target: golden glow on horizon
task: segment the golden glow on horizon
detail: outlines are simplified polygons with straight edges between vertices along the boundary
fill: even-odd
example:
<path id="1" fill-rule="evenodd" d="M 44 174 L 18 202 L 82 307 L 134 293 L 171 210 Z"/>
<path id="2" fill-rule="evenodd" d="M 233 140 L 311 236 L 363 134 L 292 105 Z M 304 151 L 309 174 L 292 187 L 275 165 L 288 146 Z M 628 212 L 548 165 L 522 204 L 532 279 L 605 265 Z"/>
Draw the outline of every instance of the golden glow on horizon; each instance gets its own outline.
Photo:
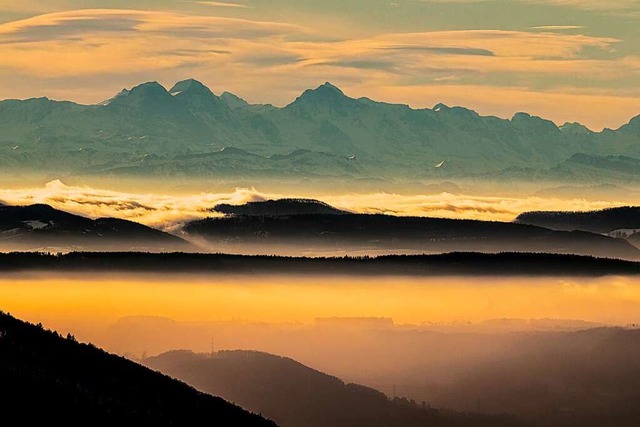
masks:
<path id="1" fill-rule="evenodd" d="M 481 321 L 494 318 L 573 319 L 623 325 L 637 322 L 640 309 L 640 281 L 636 278 L 612 277 L 595 279 L 559 278 L 442 278 L 264 276 L 181 276 L 81 277 L 40 276 L 36 274 L 0 279 L 0 298 L 3 310 L 31 321 L 51 320 L 109 324 L 128 316 L 157 316 L 180 321 L 238 321 L 277 323 L 312 323 L 317 317 L 389 317 L 399 324 L 419 324 L 425 322 Z"/>

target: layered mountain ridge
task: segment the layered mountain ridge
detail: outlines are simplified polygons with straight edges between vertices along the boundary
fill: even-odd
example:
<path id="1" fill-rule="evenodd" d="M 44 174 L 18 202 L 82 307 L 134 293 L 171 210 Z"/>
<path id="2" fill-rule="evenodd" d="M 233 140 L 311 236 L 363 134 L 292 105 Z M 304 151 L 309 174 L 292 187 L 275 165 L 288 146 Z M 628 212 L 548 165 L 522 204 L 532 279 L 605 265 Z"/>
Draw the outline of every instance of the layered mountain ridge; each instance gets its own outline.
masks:
<path id="1" fill-rule="evenodd" d="M 640 170 L 640 115 L 618 129 L 595 132 L 578 123 L 568 123 L 559 127 L 551 121 L 525 113 L 517 113 L 510 119 L 482 116 L 472 110 L 438 104 L 432 109 L 414 109 L 406 105 L 377 102 L 368 98 L 351 98 L 330 82 L 305 91 L 288 106 L 254 105 L 226 91 L 220 97 L 198 80 L 190 79 L 176 83 L 169 91 L 157 82 L 149 82 L 124 90 L 109 100 L 96 105 L 84 105 L 41 98 L 0 101 L 0 166 L 8 170 L 33 171 L 61 175 L 102 175 L 266 177 L 354 177 L 392 179 L 423 179 L 449 177 L 471 177 L 493 179 L 544 179 L 560 181 L 629 181 L 629 170 L 617 170 L 612 164 L 632 162 L 631 175 Z M 579 159 L 592 158 L 589 164 L 574 161 Z M 233 154 L 223 152 L 225 148 L 234 148 Z"/>

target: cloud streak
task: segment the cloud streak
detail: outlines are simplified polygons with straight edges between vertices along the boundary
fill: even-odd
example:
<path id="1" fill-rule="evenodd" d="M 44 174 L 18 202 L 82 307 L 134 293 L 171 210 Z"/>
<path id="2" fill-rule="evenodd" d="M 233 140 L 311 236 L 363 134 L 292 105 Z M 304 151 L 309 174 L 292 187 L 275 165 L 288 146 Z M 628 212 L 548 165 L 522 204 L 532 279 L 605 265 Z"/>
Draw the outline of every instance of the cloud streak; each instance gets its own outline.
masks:
<path id="1" fill-rule="evenodd" d="M 613 11 L 617 12 L 621 11 L 636 10 L 640 5 L 640 1 L 636 0 L 515 0 L 523 3 L 548 5 L 552 6 L 573 8 L 594 11 Z M 493 2 L 496 0 L 420 0 L 427 3 L 474 3 Z"/>
<path id="2" fill-rule="evenodd" d="M 546 25 L 544 26 L 539 26 L 531 27 L 531 29 L 538 30 L 548 30 L 552 31 L 557 30 L 578 30 L 586 28 L 584 26 L 568 25 Z"/>
<path id="3" fill-rule="evenodd" d="M 638 8 L 640 4 L 639 0 L 520 0 L 531 3 L 548 4 L 556 6 L 571 7 L 596 11 L 623 11 Z"/>
<path id="4" fill-rule="evenodd" d="M 556 60 L 565 63 L 585 59 L 581 54 L 586 48 L 613 52 L 619 39 L 575 34 L 563 34 L 515 31 L 478 30 L 439 31 L 417 33 L 387 34 L 369 38 L 324 42 L 309 29 L 289 24 L 207 16 L 197 16 L 174 13 L 125 10 L 84 10 L 43 15 L 0 25 L 0 64 L 39 75 L 55 73 L 73 75 L 118 69 L 124 63 L 130 68 L 132 63 L 145 67 L 155 63 L 157 68 L 184 65 L 175 61 L 174 51 L 192 52 L 191 62 L 199 63 L 208 59 L 200 54 L 205 49 L 219 51 L 237 51 L 245 64 L 252 55 L 260 63 L 259 58 L 281 56 L 307 58 L 307 63 L 339 64 L 345 61 L 393 62 L 397 70 L 419 72 L 421 64 L 437 62 L 448 64 L 445 68 L 460 68 L 460 64 L 488 71 L 543 72 L 549 68 L 545 61 Z M 35 56 L 51 59 L 45 71 Z M 266 61 L 265 65 L 279 65 L 281 61 Z M 577 67 L 569 69 L 575 73 Z"/>
<path id="5" fill-rule="evenodd" d="M 224 2 L 208 1 L 194 1 L 193 3 L 201 5 L 214 7 L 233 8 L 238 8 L 245 9 L 250 7 L 248 6 L 243 4 L 235 3 Z"/>

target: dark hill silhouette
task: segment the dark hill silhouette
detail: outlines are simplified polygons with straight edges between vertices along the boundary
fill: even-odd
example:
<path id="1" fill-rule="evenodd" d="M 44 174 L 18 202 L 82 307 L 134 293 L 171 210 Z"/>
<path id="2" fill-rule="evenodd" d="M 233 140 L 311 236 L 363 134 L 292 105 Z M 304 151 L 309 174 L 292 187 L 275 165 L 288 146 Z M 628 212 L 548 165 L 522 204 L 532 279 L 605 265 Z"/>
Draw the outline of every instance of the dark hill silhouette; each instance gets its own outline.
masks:
<path id="1" fill-rule="evenodd" d="M 143 361 L 149 366 L 185 381 L 203 391 L 217 394 L 246 407 L 266 415 L 283 427 L 392 427 L 453 426 L 494 427 L 523 425 L 510 416 L 484 416 L 441 411 L 403 399 L 391 400 L 376 390 L 356 384 L 346 384 L 339 379 L 309 368 L 291 359 L 254 351 L 223 351 L 211 355 L 197 354 L 187 351 L 177 351 L 163 354 Z"/>
<path id="2" fill-rule="evenodd" d="M 117 271 L 142 272 L 207 273 L 248 274 L 273 273 L 301 274 L 374 275 L 384 274 L 422 276 L 455 275 L 572 276 L 640 275 L 640 263 L 621 260 L 570 255 L 523 253 L 484 254 L 480 253 L 454 253 L 434 255 L 397 255 L 374 257 L 307 258 L 301 257 L 253 256 L 214 254 L 118 252 L 101 253 L 97 252 L 75 252 L 59 255 L 34 252 L 18 253 L 0 253 L 0 271 L 69 271 L 112 272 Z"/>
<path id="3" fill-rule="evenodd" d="M 201 393 L 186 385 L 128 360 L 109 354 L 90 345 L 77 343 L 70 335 L 66 340 L 53 332 L 20 321 L 0 311 L 0 405 L 4 422 L 11 420 L 20 425 L 56 425 L 75 426 L 86 425 L 105 426 L 128 425 L 155 426 L 188 425 L 241 426 L 267 427 L 275 424 L 216 397 Z"/>
<path id="4" fill-rule="evenodd" d="M 566 231 L 578 230 L 587 231 L 595 233 L 610 233 L 616 230 L 625 229 L 640 229 L 640 207 L 629 207 L 614 208 L 597 211 L 580 212 L 542 211 L 527 212 L 522 214 L 517 217 L 516 222 L 524 224 L 529 224 L 557 230 L 568 230 Z"/>
<path id="5" fill-rule="evenodd" d="M 70 247 L 91 250 L 151 250 L 155 251 L 170 250 L 187 250 L 191 245 L 178 237 L 134 222 L 112 218 L 102 218 L 94 220 L 55 209 L 47 205 L 37 204 L 29 206 L 0 206 L 0 245 L 14 249 L 29 250 L 51 247 L 56 248 Z"/>
<path id="6" fill-rule="evenodd" d="M 628 259 L 638 259 L 640 251 L 625 240 L 580 231 L 574 232 L 555 231 L 525 224 L 415 217 L 400 217 L 384 215 L 352 214 L 334 215 L 311 214 L 285 217 L 271 216 L 231 216 L 194 221 L 185 225 L 184 230 L 189 236 L 205 239 L 217 248 L 223 246 L 229 247 L 228 251 L 237 251 L 245 245 L 251 253 L 259 253 L 259 245 L 264 245 L 271 250 L 287 247 L 322 250 L 410 250 L 435 253 L 458 251 L 503 252 L 539 252 L 587 255 Z"/>
<path id="7" fill-rule="evenodd" d="M 340 210 L 320 201 L 311 199 L 295 199 L 287 198 L 285 199 L 250 202 L 240 205 L 219 204 L 212 209 L 216 212 L 231 215 L 275 216 L 309 215 L 309 214 L 332 215 L 341 215 L 349 212 Z"/>

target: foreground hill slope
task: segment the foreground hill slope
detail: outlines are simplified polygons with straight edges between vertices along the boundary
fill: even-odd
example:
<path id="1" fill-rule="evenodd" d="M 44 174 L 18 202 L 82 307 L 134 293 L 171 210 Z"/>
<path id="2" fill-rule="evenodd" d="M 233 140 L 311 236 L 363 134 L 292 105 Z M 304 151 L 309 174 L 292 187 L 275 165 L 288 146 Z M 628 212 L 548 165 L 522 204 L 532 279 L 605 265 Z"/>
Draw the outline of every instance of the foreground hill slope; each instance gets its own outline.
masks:
<path id="1" fill-rule="evenodd" d="M 186 351 L 177 351 L 163 354 L 157 357 L 146 359 L 144 363 L 153 368 L 183 380 L 203 391 L 218 394 L 247 408 L 265 414 L 284 427 L 391 427 L 446 426 L 501 427 L 522 425 L 511 417 L 471 415 L 445 412 L 402 399 L 391 400 L 376 390 L 356 384 L 347 384 L 336 378 L 312 369 L 290 359 L 254 351 L 225 351 L 209 355 L 200 355 Z"/>
<path id="2" fill-rule="evenodd" d="M 184 426 L 195 425 L 265 427 L 276 425 L 271 422 L 250 413 L 219 398 L 201 393 L 182 383 L 127 360 L 107 353 L 92 346 L 78 343 L 70 337 L 65 339 L 54 333 L 20 321 L 0 311 L 0 397 L 3 420 L 20 420 L 20 425 L 33 425 L 46 420 L 47 424 L 60 425 L 91 425 L 108 426 L 125 425 Z"/>

